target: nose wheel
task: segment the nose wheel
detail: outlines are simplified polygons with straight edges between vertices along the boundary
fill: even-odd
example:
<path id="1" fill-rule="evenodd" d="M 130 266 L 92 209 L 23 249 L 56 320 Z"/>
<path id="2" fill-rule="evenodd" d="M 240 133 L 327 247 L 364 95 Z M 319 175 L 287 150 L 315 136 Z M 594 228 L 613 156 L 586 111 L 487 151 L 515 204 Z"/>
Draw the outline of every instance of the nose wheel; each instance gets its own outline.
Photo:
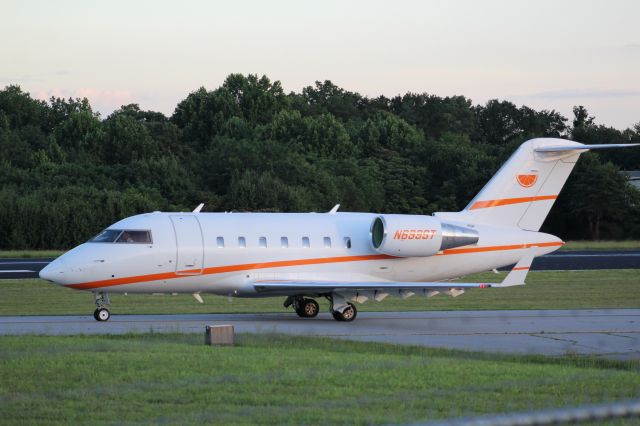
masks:
<path id="1" fill-rule="evenodd" d="M 95 303 L 97 307 L 94 313 L 94 317 L 96 321 L 104 322 L 110 319 L 110 312 L 107 306 L 110 305 L 110 301 L 109 297 L 107 293 L 99 292 L 94 293 L 95 297 Z"/>
<path id="2" fill-rule="evenodd" d="M 103 307 L 104 308 L 97 308 L 94 312 L 94 318 L 98 321 L 107 321 L 110 317 L 110 313 L 108 309 Z"/>

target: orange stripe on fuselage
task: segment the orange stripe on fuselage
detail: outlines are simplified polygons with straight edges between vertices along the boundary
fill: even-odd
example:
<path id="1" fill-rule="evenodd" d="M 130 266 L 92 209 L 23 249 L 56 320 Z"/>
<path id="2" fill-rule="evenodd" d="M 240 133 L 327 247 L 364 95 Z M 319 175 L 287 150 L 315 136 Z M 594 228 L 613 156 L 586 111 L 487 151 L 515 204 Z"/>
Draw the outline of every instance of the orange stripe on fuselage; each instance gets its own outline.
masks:
<path id="1" fill-rule="evenodd" d="M 196 273 L 200 270 L 186 270 L 179 273 L 171 272 L 110 279 L 83 283 L 66 285 L 66 287 L 77 289 L 91 289 L 153 281 L 174 279 L 188 277 L 188 273 L 198 274 L 190 276 L 208 275 L 262 269 L 297 266 L 377 260 L 395 259 L 399 257 L 382 254 L 374 255 L 346 256 L 303 259 L 232 265 L 220 266 L 204 268 L 201 275 Z M 524 249 L 532 247 L 539 247 L 562 246 L 563 242 L 551 242 L 547 243 L 537 243 L 483 247 L 478 247 L 455 249 L 446 249 L 437 256 L 471 253 Z"/>
<path id="2" fill-rule="evenodd" d="M 535 201 L 552 200 L 557 199 L 557 195 L 547 195 L 543 196 L 524 197 L 516 198 L 511 198 L 491 200 L 479 201 L 475 202 L 471 207 L 470 210 L 494 207 L 515 204 L 531 202 Z"/>
<path id="3" fill-rule="evenodd" d="M 481 247 L 459 248 L 448 249 L 443 251 L 442 254 L 437 255 L 445 255 L 462 254 L 484 252 L 499 251 L 514 250 L 525 249 L 533 247 L 548 247 L 561 246 L 565 243 L 561 242 L 545 242 L 543 243 L 535 243 L 523 244 L 511 245 L 493 246 Z"/>
<path id="4" fill-rule="evenodd" d="M 200 269 L 179 271 L 179 273 L 174 272 L 144 275 L 103 280 L 77 284 L 65 285 L 68 287 L 78 289 L 88 289 L 143 282 L 182 278 L 190 275 L 195 276 L 216 274 L 272 268 L 282 267 L 337 263 L 389 259 L 393 259 L 396 257 L 382 254 L 375 255 L 347 256 L 304 259 L 266 262 L 246 264 L 228 265 L 204 268 L 201 274 L 198 273 Z"/>

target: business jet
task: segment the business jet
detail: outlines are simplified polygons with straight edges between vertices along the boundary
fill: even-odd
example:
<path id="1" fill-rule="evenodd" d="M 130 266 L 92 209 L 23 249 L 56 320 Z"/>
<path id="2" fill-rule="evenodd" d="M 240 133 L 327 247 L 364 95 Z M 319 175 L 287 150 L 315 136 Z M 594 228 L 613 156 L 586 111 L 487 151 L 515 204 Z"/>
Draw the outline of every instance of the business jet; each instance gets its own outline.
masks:
<path id="1" fill-rule="evenodd" d="M 380 301 L 390 295 L 406 298 L 415 294 L 431 297 L 439 293 L 455 297 L 472 288 L 505 287 L 525 284 L 525 278 L 534 258 L 557 250 L 564 243 L 554 235 L 538 232 L 580 155 L 588 150 L 634 146 L 639 144 L 588 145 L 556 138 L 537 138 L 523 143 L 469 204 L 461 212 L 439 212 L 432 215 L 411 215 L 338 212 L 338 205 L 327 213 L 203 213 L 200 206 L 190 213 L 146 213 L 124 219 L 112 225 L 87 242 L 60 256 L 40 272 L 41 278 L 72 289 L 91 291 L 95 294 L 95 320 L 109 320 L 109 293 L 188 293 L 202 303 L 201 295 L 209 293 L 237 297 L 283 297 L 285 307 L 293 307 L 298 316 L 310 318 L 318 314 L 319 306 L 315 299 L 325 297 L 330 303 L 330 312 L 337 321 L 353 321 L 357 314 L 356 304 L 371 300 Z M 515 264 L 501 284 L 452 282 L 454 278 Z"/>

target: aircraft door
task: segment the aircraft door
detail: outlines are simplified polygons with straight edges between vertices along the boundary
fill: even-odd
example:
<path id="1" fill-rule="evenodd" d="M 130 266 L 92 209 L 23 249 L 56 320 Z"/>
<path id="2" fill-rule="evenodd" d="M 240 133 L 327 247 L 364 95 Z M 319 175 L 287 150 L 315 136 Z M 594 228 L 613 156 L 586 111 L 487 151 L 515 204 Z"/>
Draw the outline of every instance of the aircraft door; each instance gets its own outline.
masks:
<path id="1" fill-rule="evenodd" d="M 176 270 L 176 274 L 183 275 L 198 275 L 203 273 L 203 262 L 204 254 L 203 237 L 199 221 L 195 215 L 171 215 L 171 219 L 175 232 L 177 249 Z"/>

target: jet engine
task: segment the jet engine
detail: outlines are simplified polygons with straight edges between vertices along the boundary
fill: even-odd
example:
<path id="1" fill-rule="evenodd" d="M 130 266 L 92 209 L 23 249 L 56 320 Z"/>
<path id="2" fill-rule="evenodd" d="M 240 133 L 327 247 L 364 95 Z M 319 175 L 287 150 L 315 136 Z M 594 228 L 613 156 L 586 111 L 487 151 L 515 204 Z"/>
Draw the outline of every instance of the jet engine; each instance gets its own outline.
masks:
<path id="1" fill-rule="evenodd" d="M 479 237 L 478 232 L 470 228 L 443 222 L 431 216 L 415 215 L 382 215 L 374 218 L 370 229 L 372 245 L 379 253 L 402 257 L 421 257 L 432 256 L 443 250 L 477 243 Z"/>

